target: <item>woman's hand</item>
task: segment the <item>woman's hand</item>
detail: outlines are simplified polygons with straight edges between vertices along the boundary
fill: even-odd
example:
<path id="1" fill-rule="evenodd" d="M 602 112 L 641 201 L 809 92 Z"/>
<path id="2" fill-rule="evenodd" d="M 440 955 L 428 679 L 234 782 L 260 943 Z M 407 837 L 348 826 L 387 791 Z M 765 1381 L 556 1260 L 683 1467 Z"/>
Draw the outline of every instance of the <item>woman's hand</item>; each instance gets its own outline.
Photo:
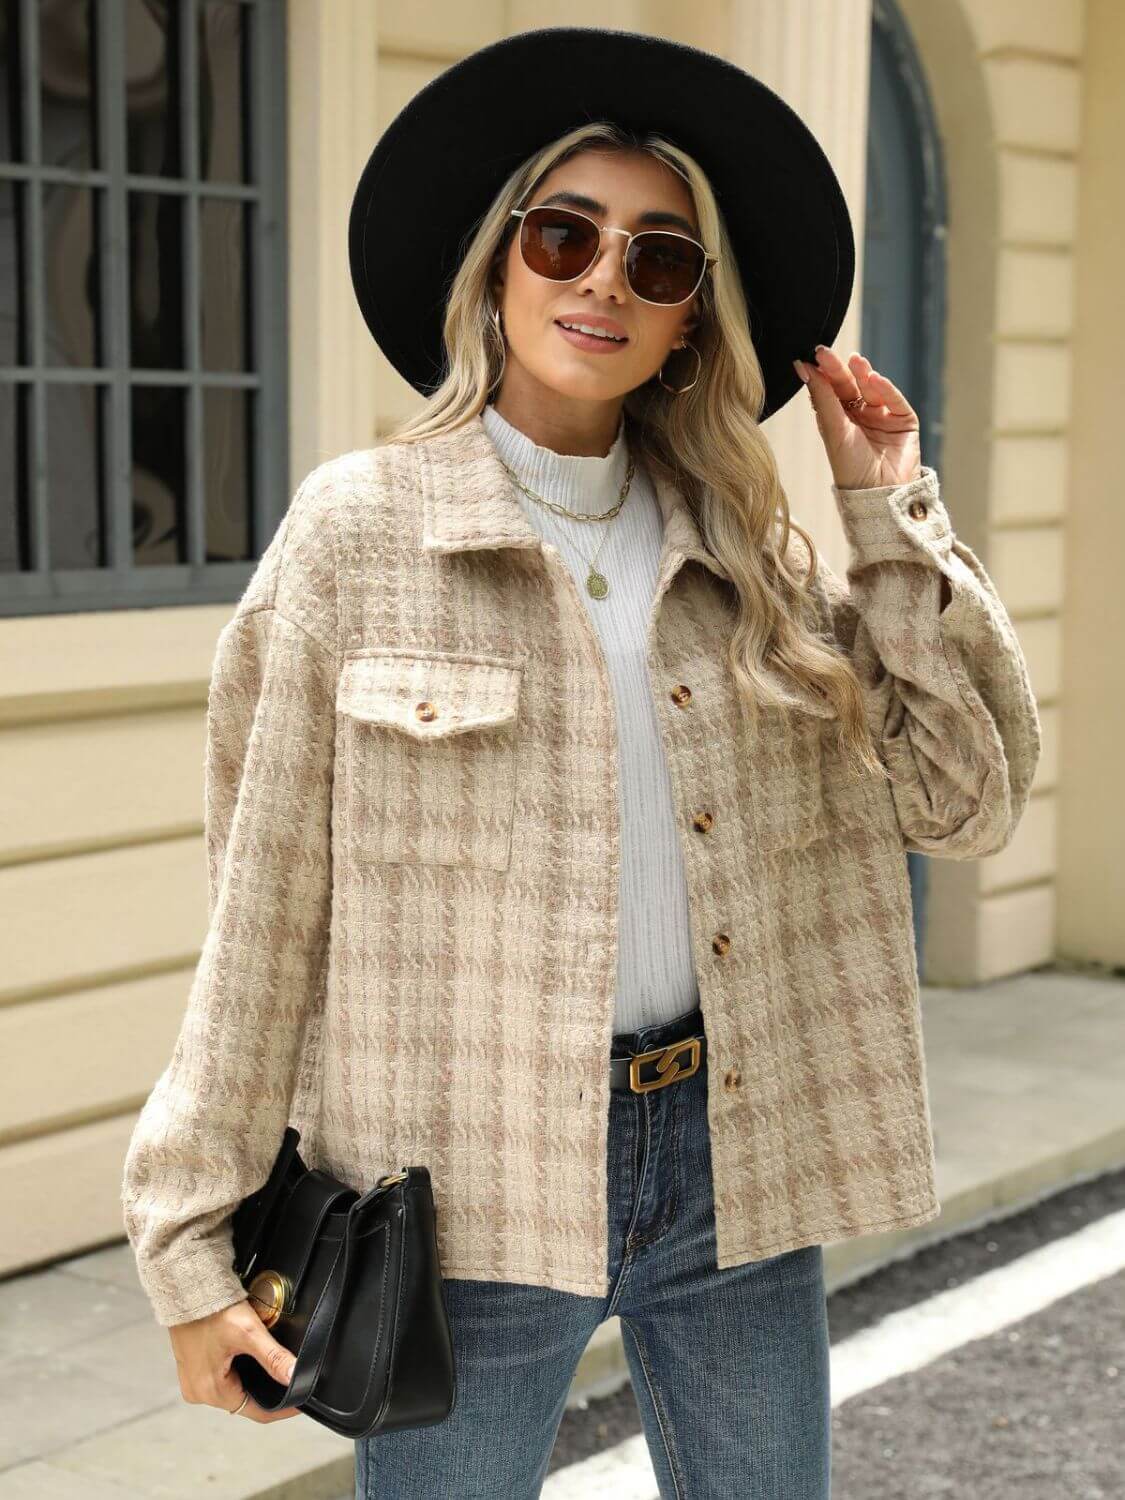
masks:
<path id="1" fill-rule="evenodd" d="M 168 1328 L 184 1400 L 193 1404 L 208 1404 L 234 1413 L 246 1392 L 232 1365 L 234 1354 L 249 1353 L 278 1383 L 288 1386 L 295 1357 L 270 1334 L 248 1298 L 206 1316 Z M 292 1406 L 268 1413 L 250 1397 L 239 1415 L 264 1423 L 297 1415 L 300 1409 Z"/>
<path id="2" fill-rule="evenodd" d="M 817 365 L 794 359 L 794 367 L 807 385 L 836 486 L 843 489 L 898 485 L 918 477 L 921 471 L 919 417 L 894 383 L 875 371 L 868 360 L 856 351 L 845 364 L 828 346 L 817 345 Z M 861 396 L 867 404 L 847 410 L 843 404 Z"/>

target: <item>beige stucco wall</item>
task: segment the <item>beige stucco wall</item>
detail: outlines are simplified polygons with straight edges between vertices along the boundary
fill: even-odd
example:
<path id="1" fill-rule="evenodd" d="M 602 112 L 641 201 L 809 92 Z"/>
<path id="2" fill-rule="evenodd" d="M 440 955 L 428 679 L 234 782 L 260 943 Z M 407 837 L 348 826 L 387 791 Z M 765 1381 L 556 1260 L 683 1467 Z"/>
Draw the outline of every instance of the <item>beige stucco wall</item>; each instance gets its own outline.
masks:
<path id="1" fill-rule="evenodd" d="M 923 974 L 933 982 L 969 983 L 1019 971 L 1051 959 L 1056 943 L 1059 748 L 1062 731 L 1062 580 L 1072 438 L 1070 428 L 1079 118 L 1082 91 L 1083 5 L 1077 0 L 906 0 L 902 6 L 923 60 L 939 124 L 948 192 L 946 365 L 944 379 L 943 493 L 958 533 L 983 559 L 1016 625 L 1039 703 L 1044 747 L 1029 806 L 1008 850 L 968 865 L 932 860 Z"/>
<path id="2" fill-rule="evenodd" d="M 1121 459 L 1122 346 L 1125 341 L 1125 277 L 1121 266 L 1125 235 L 1125 182 L 1119 145 L 1125 140 L 1125 7 L 1117 0 L 1088 0 L 1077 192 L 1070 464 L 1065 535 L 1062 673 L 1065 722 L 1060 779 L 1058 944 L 1061 955 L 1107 965 L 1125 965 L 1125 636 L 1125 496 Z"/>
<path id="3" fill-rule="evenodd" d="M 1040 961 L 1055 941 L 1056 842 L 1062 851 L 1064 938 L 1088 954 L 1121 941 L 1110 895 L 1120 816 L 1098 814 L 1099 787 L 1112 784 L 1114 725 L 1097 696 L 1122 635 L 1109 575 L 1122 538 L 1113 464 L 1103 459 L 1116 366 L 1105 299 L 1117 295 L 1114 233 L 1123 209 L 1110 144 L 1121 137 L 1113 67 L 1125 54 L 1112 0 L 1093 6 L 1092 92 L 1083 95 L 1081 5 L 909 0 L 935 88 L 951 169 L 950 318 L 945 489 L 958 530 L 982 553 L 1014 611 L 1043 707 L 1046 751 L 1032 811 L 1014 846 L 993 861 L 941 870 L 934 905 L 932 963 L 967 980 Z M 134 1114 L 168 1058 L 205 928 L 205 865 L 201 834 L 203 716 L 214 641 L 228 606 L 0 620 L 0 718 L 5 774 L 1 780 L 0 887 L 10 935 L 0 986 L 0 1048 L 11 1084 L 0 1098 L 0 1193 L 12 1231 L 0 1246 L 0 1273 L 121 1237 L 118 1182 Z M 836 32 L 814 27 L 819 0 L 747 0 L 572 6 L 291 0 L 289 98 L 292 487 L 319 459 L 370 442 L 418 399 L 375 350 L 355 306 L 346 264 L 346 220 L 354 181 L 375 138 L 413 91 L 460 55 L 511 29 L 566 21 L 651 28 L 725 53 L 766 76 L 811 120 L 844 182 L 862 239 L 867 0 L 841 0 Z M 772 436 L 795 507 L 835 564 L 844 557 L 815 431 L 796 404 Z M 1056 796 L 1064 660 L 1067 713 L 1076 716 L 1066 760 L 1069 801 Z M 860 310 L 857 299 L 841 338 L 854 346 Z M 1060 806 L 1075 818 L 1057 840 Z"/>

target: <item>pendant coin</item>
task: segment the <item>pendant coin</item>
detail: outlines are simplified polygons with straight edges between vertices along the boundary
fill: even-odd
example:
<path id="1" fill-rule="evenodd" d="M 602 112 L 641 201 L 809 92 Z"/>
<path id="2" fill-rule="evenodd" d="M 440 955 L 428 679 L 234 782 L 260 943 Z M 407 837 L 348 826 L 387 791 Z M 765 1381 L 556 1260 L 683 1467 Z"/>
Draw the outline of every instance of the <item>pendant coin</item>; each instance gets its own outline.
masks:
<path id="1" fill-rule="evenodd" d="M 591 568 L 586 581 L 588 593 L 595 598 L 604 598 L 608 592 L 608 583 L 605 577 Z"/>

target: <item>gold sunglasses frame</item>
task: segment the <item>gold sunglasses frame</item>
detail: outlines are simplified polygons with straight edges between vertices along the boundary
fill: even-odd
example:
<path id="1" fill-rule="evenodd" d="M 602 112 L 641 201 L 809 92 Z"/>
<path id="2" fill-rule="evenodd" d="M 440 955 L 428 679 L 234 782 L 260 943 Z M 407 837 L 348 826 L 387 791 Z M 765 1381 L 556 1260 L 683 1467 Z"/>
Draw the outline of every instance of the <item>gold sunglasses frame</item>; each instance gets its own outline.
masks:
<path id="1" fill-rule="evenodd" d="M 693 237 L 677 231 L 658 229 L 647 229 L 633 233 L 615 226 L 603 226 L 584 212 L 562 205 L 547 205 L 535 204 L 523 209 L 511 209 L 510 216 L 523 220 L 528 213 L 538 208 L 570 214 L 589 223 L 598 234 L 598 247 L 590 261 L 576 276 L 568 278 L 545 277 L 528 264 L 529 269 L 544 279 L 561 284 L 568 284 L 585 276 L 595 263 L 601 248 L 601 234 L 614 233 L 626 236 L 626 242 L 622 250 L 622 261 L 626 283 L 632 295 L 648 305 L 663 307 L 681 306 L 698 292 L 709 267 L 718 263 L 720 257 L 708 253 L 704 245 Z M 705 258 L 698 280 L 686 297 L 673 302 L 657 302 L 644 297 L 635 290 L 629 277 L 626 257 L 633 241 L 648 235 L 657 235 L 683 239 L 698 248 Z M 521 222 L 520 246 L 521 256 L 527 264 L 523 251 Z"/>

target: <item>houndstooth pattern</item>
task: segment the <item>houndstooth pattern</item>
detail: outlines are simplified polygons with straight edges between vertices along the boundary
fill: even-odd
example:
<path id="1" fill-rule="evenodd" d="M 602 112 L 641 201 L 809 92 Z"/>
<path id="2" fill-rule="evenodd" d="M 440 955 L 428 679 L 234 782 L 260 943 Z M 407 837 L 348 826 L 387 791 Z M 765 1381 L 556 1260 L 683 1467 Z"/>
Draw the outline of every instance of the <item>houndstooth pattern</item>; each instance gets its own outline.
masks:
<path id="1" fill-rule="evenodd" d="M 138 1116 L 124 1165 L 121 1205 L 143 1285 L 162 1325 L 200 1317 L 245 1295 L 230 1265 L 229 1214 L 265 1180 L 287 1121 L 300 1128 L 302 1156 L 363 1190 L 382 1172 L 418 1162 L 431 1170 L 443 1275 L 533 1283 L 593 1296 L 607 1292 L 606 1163 L 619 860 L 614 701 L 595 629 L 564 562 L 531 528 L 478 416 L 451 434 L 337 456 L 306 476 L 218 643 L 208 702 L 205 782 L 211 918 L 172 1057 Z M 1024 811 L 1040 749 L 1039 721 L 1023 657 L 1008 616 L 978 558 L 954 535 L 933 469 L 905 486 L 835 493 L 853 553 L 845 581 L 821 564 L 816 586 L 824 626 L 853 656 L 892 786 L 844 764 L 826 704 L 790 689 L 786 706 L 763 708 L 755 732 L 722 658 L 733 622 L 730 583 L 676 487 L 652 474 L 665 525 L 647 661 L 682 832 L 696 967 L 709 1044 L 709 1117 L 719 1268 L 815 1243 L 924 1223 L 938 1213 L 905 849 L 969 859 L 1004 848 Z"/>

